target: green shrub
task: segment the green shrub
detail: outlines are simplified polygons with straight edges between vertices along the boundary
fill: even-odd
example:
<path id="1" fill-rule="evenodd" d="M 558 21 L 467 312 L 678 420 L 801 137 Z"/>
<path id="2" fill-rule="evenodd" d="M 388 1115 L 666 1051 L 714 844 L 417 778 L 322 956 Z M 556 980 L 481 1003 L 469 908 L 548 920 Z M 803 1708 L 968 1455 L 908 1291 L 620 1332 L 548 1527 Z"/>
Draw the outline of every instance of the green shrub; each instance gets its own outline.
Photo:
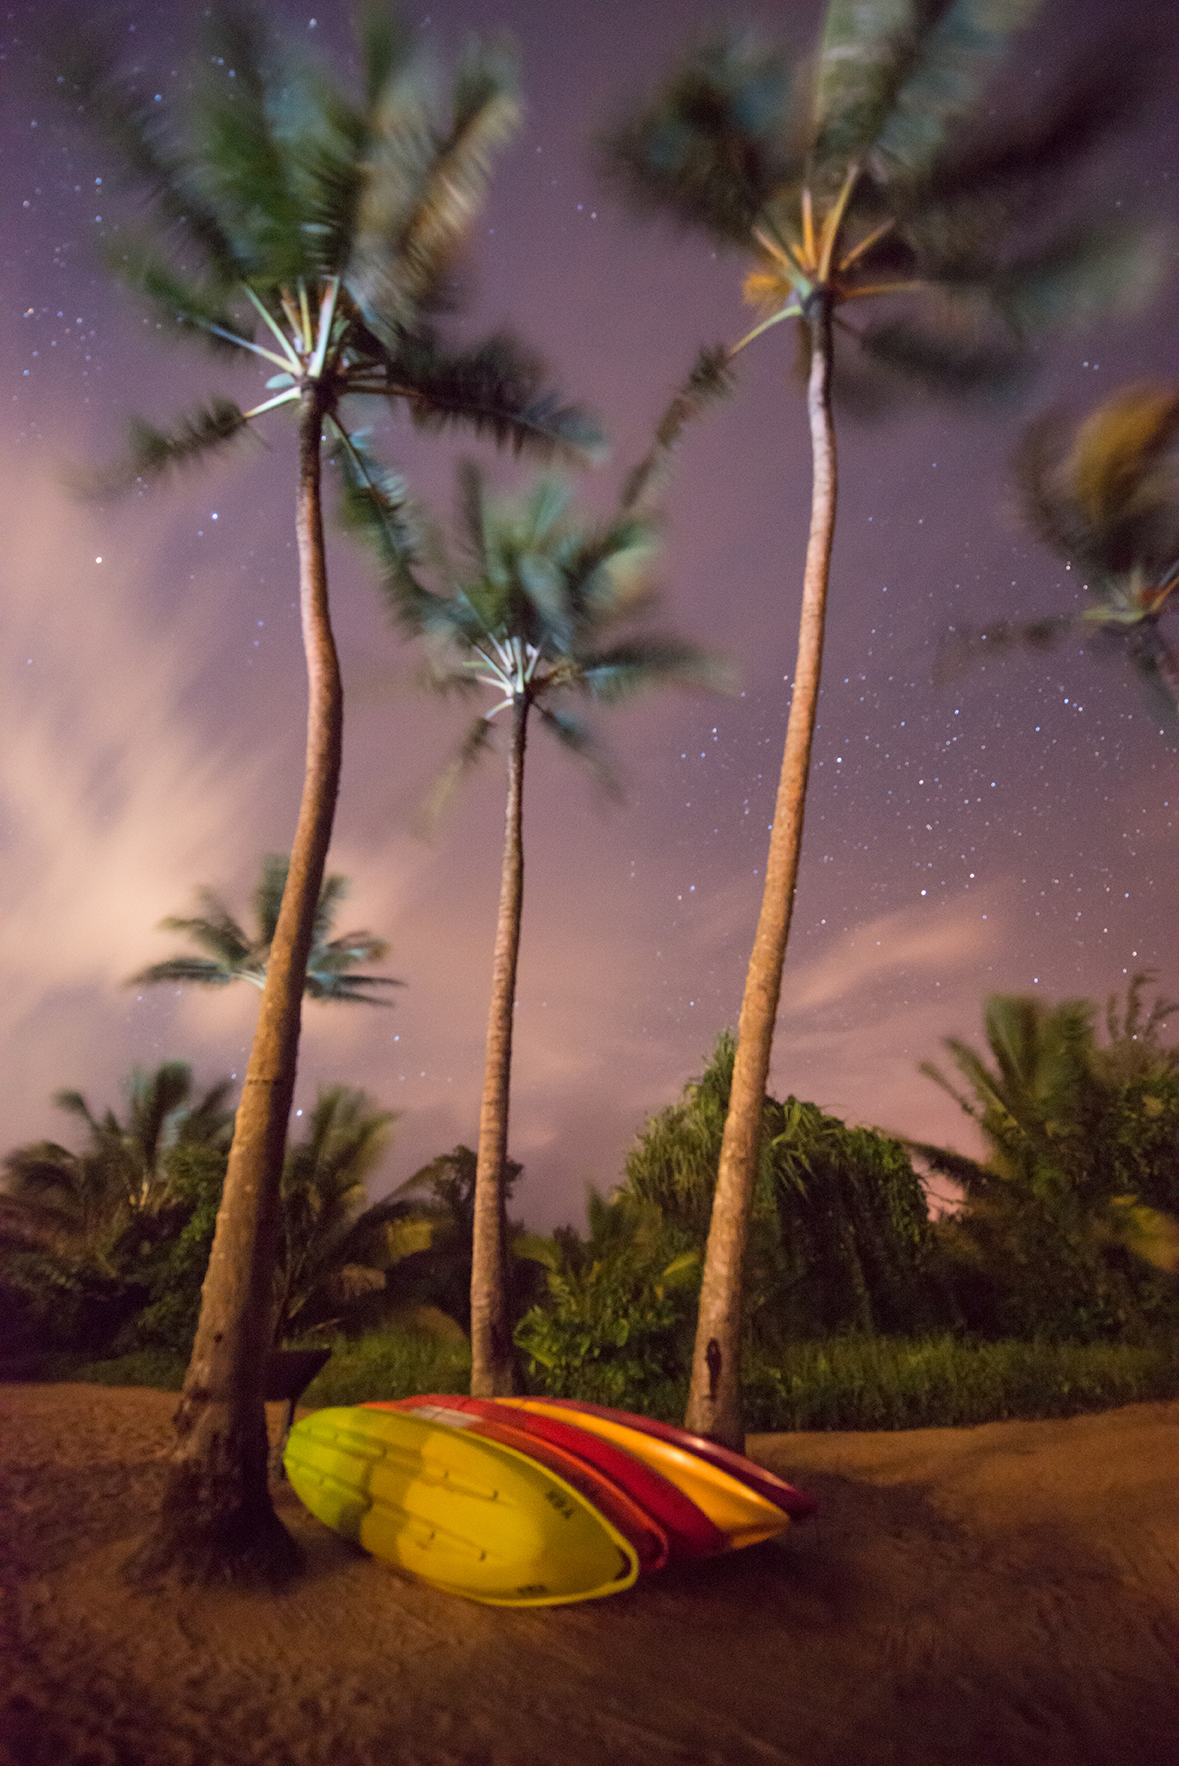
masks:
<path id="1" fill-rule="evenodd" d="M 470 1388 L 470 1351 L 468 1342 L 451 1340 L 404 1327 L 387 1326 L 354 1340 L 338 1337 L 303 1346 L 331 1347 L 332 1358 L 301 1397 L 300 1403 L 313 1408 L 397 1399 L 420 1393 L 463 1393 Z"/>
<path id="2" fill-rule="evenodd" d="M 1069 1344 L 1041 1341 L 973 1342 L 950 1336 L 918 1340 L 849 1337 L 796 1345 L 773 1365 L 754 1359 L 746 1368 L 746 1417 L 749 1430 L 890 1430 L 925 1427 L 967 1426 L 1006 1419 L 1063 1417 L 1141 1401 L 1179 1397 L 1179 1364 L 1172 1349 L 1163 1345 Z"/>

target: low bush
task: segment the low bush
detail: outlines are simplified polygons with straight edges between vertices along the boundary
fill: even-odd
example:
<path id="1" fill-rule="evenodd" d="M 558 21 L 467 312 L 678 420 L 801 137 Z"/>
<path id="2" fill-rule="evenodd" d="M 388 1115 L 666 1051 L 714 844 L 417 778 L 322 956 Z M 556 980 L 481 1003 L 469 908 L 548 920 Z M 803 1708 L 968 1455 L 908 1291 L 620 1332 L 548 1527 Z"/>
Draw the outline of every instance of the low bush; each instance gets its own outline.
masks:
<path id="1" fill-rule="evenodd" d="M 1162 1345 L 1073 1344 L 1038 1341 L 977 1342 L 947 1335 L 921 1340 L 851 1336 L 795 1345 L 773 1365 L 754 1360 L 746 1372 L 747 1427 L 752 1431 L 811 1430 L 883 1430 L 974 1425 L 999 1420 L 1064 1417 L 1140 1401 L 1179 1397 L 1179 1363 L 1172 1348 Z"/>
<path id="2" fill-rule="evenodd" d="M 402 1398 L 425 1392 L 462 1394 L 470 1389 L 470 1344 L 402 1327 L 386 1327 L 352 1340 L 341 1337 L 328 1341 L 320 1339 L 312 1346 L 332 1348 L 332 1358 L 299 1399 L 301 1404 L 314 1408 Z"/>

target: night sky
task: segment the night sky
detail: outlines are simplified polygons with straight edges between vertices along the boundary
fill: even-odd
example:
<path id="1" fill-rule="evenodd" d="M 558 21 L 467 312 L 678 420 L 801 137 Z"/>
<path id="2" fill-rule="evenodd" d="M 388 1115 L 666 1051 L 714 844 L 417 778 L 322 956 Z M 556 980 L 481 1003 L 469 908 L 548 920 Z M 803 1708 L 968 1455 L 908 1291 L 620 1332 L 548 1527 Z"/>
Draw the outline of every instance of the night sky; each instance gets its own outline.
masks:
<path id="1" fill-rule="evenodd" d="M 27 79 L 47 15 L 62 34 L 94 8 L 22 4 L 4 10 L 3 521 L 0 669 L 0 1143 L 72 1132 L 49 1098 L 68 1085 L 105 1107 L 132 1066 L 186 1058 L 204 1083 L 244 1068 L 257 993 L 125 989 L 126 975 L 182 945 L 154 927 L 208 883 L 244 912 L 263 852 L 289 846 L 301 778 L 305 702 L 293 546 L 294 428 L 280 411 L 220 461 L 105 508 L 71 500 L 63 469 L 114 455 L 130 411 L 164 423 L 219 390 L 248 406 L 266 375 L 164 341 L 100 264 L 98 236 L 125 213 L 108 156 Z M 935 664 L 949 628 L 1081 605 L 1079 585 L 1012 515 L 1007 463 L 1023 422 L 1054 399 L 1080 413 L 1125 381 L 1177 372 L 1174 251 L 1169 282 L 1142 311 L 1053 343 L 1023 404 L 968 413 L 917 400 L 868 427 L 841 418 L 841 483 L 826 659 L 800 882 L 771 1081 L 852 1121 L 971 1148 L 969 1124 L 916 1069 L 951 1034 L 979 1040 L 982 996 L 995 989 L 1102 1000 L 1142 967 L 1179 993 L 1173 929 L 1179 843 L 1179 754 L 1120 656 L 1060 649 L 990 660 L 944 681 Z M 580 1217 L 586 1183 L 609 1189 L 635 1127 L 678 1094 L 739 1008 L 787 710 L 809 502 L 809 444 L 785 326 L 744 353 L 738 395 L 692 429 L 666 501 L 665 619 L 733 657 L 741 680 L 733 698 L 671 693 L 597 719 L 627 778 L 626 802 L 604 802 L 587 773 L 536 735 L 526 799 L 527 873 L 510 1141 L 525 1170 L 515 1207 L 538 1228 Z M 466 336 L 508 323 L 546 355 L 567 391 L 598 409 L 613 439 L 612 459 L 583 480 L 588 504 L 604 509 L 700 344 L 736 340 L 752 321 L 739 296 L 744 260 L 627 217 L 595 177 L 588 137 L 620 103 L 645 91 L 716 8 L 679 0 L 429 0 L 407 13 L 444 57 L 470 28 L 507 28 L 520 43 L 527 118 L 499 164 L 474 240 Z M 298 1107 L 324 1082 L 358 1083 L 401 1117 L 374 1194 L 476 1131 L 502 831 L 503 772 L 494 756 L 469 780 L 431 845 L 413 833 L 415 809 L 466 720 L 466 706 L 423 697 L 412 652 L 392 635 L 366 559 L 331 537 L 333 605 L 347 694 L 344 774 L 330 867 L 354 880 L 341 927 L 368 926 L 393 945 L 386 972 L 407 982 L 393 1009 L 306 1007 Z M 1176 103 L 1173 79 L 1093 174 L 1093 187 L 1175 219 Z M 394 412 L 379 443 L 441 515 L 451 508 L 454 460 L 474 454 L 504 490 L 531 474 L 480 443 L 421 436 Z M 164 101 L 177 92 L 199 0 L 100 6 Z M 1030 99 L 1106 9 L 1052 0 L 1018 58 L 1017 91 Z M 349 38 L 339 0 L 272 8 L 297 33 L 343 54 Z M 806 36 L 815 0 L 745 6 L 741 15 Z M 1169 7 L 1146 0 L 1123 13 L 1165 20 Z"/>

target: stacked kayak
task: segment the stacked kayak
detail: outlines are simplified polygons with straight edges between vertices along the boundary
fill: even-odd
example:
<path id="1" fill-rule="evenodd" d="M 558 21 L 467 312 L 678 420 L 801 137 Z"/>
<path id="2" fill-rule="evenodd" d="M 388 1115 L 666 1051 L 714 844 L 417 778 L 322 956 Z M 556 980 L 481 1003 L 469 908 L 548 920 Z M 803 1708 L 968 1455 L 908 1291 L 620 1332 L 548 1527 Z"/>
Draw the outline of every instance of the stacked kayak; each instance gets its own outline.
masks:
<path id="1" fill-rule="evenodd" d="M 558 1604 L 616 1593 L 669 1562 L 710 1556 L 773 1537 L 815 1510 L 813 1499 L 738 1455 L 686 1432 L 620 1411 L 562 1400 L 473 1398 L 431 1395 L 397 1401 L 319 1410 L 295 1425 L 283 1458 L 293 1490 L 316 1517 L 374 1555 L 442 1589 L 490 1604 L 518 1606 Z"/>

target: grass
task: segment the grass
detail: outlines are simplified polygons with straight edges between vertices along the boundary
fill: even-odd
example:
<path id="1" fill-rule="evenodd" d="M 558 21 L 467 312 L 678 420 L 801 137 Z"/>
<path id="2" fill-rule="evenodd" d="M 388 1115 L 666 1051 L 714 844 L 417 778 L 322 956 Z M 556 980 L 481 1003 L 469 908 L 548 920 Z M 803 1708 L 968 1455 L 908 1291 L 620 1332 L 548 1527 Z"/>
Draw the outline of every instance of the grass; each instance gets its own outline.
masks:
<path id="1" fill-rule="evenodd" d="M 747 1425 L 752 1431 L 811 1430 L 885 1430 L 972 1425 L 1000 1420 L 1065 1417 L 1131 1403 L 1179 1397 L 1179 1361 L 1172 1347 L 1011 1341 L 975 1342 L 947 1335 L 924 1340 L 851 1337 L 793 1345 L 779 1365 L 754 1364 L 747 1373 Z"/>
<path id="2" fill-rule="evenodd" d="M 746 1369 L 747 1426 L 754 1432 L 805 1430 L 883 1430 L 974 1425 L 998 1420 L 1062 1417 L 1138 1402 L 1179 1397 L 1179 1356 L 1167 1346 L 1086 1345 L 1009 1341 L 984 1344 L 946 1335 L 926 1340 L 850 1337 L 795 1344 L 776 1365 L 754 1360 Z M 313 1408 L 403 1397 L 422 1392 L 461 1393 L 469 1388 L 469 1346 L 405 1328 L 387 1327 L 355 1340 L 335 1338 L 331 1360 L 300 1400 Z M 57 1357 L 41 1371 L 41 1378 L 180 1390 L 185 1360 L 162 1351 L 142 1351 L 116 1359 L 88 1363 L 74 1357 Z M 658 1391 L 628 1393 L 618 1401 L 626 1408 L 679 1421 L 684 1395 L 664 1381 Z"/>

